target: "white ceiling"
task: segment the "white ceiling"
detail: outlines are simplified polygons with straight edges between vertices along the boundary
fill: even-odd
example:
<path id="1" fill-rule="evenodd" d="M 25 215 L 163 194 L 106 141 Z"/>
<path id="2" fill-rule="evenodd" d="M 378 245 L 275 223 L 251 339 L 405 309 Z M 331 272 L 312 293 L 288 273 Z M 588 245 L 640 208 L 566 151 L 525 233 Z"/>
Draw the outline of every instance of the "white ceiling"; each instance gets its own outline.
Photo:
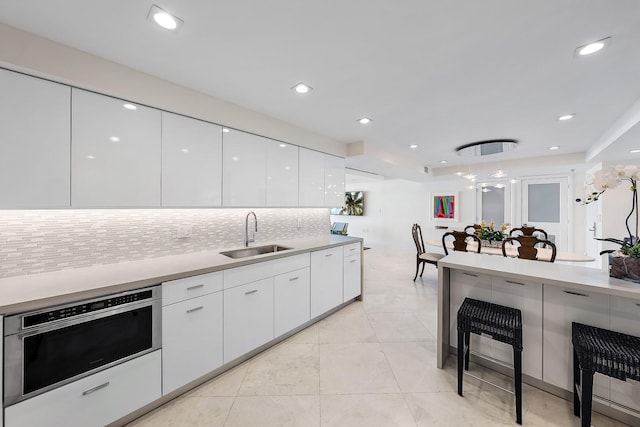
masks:
<path id="1" fill-rule="evenodd" d="M 313 2 L 294 0 L 186 0 L 0 0 L 0 22 L 249 108 L 346 143 L 361 142 L 402 161 L 372 161 L 371 156 L 354 156 L 349 165 L 377 172 L 391 165 L 400 168 L 470 168 L 472 163 L 591 152 L 588 161 L 629 159 L 629 148 L 640 148 L 640 125 L 640 107 L 632 109 L 640 94 L 640 0 L 328 0 Z M 517 150 L 481 160 L 455 156 L 455 147 L 474 141 L 508 137 L 520 141 Z M 182 28 L 174 35 L 145 20 L 153 3 L 185 20 Z M 575 47 L 610 36 L 610 46 L 590 57 L 574 58 Z M 315 89 L 305 97 L 289 89 L 302 80 Z M 558 114 L 577 113 L 573 121 L 557 122 Z M 366 127 L 355 121 L 364 115 L 374 120 Z M 419 149 L 409 150 L 408 144 L 420 144 Z M 551 145 L 560 145 L 560 150 L 549 152 Z"/>

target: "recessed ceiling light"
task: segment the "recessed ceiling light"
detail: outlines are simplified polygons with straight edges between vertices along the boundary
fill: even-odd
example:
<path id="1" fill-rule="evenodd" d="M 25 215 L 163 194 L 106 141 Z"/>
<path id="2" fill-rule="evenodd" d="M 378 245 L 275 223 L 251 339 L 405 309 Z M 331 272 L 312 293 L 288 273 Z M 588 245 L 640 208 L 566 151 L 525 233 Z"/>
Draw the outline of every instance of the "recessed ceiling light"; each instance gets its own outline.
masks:
<path id="1" fill-rule="evenodd" d="M 577 56 L 584 56 L 592 54 L 599 51 L 605 47 L 610 41 L 610 37 L 608 37 L 603 39 L 581 46 L 576 49 Z"/>
<path id="2" fill-rule="evenodd" d="M 123 103 L 123 107 L 129 110 L 137 110 L 137 106 L 130 103 L 125 103 L 124 105 Z"/>
<path id="3" fill-rule="evenodd" d="M 551 146 L 547 148 L 550 150 L 557 150 L 561 147 L 557 146 Z"/>
<path id="4" fill-rule="evenodd" d="M 189 149 L 185 148 L 183 148 L 182 147 L 181 152 L 187 154 L 185 153 L 189 153 Z"/>
<path id="5" fill-rule="evenodd" d="M 446 164 L 447 162 L 447 160 L 441 160 L 440 163 L 442 164 Z"/>
<path id="6" fill-rule="evenodd" d="M 222 128 L 222 132 L 227 133 L 231 131 L 227 128 Z"/>
<path id="7" fill-rule="evenodd" d="M 564 121 L 572 119 L 575 115 L 575 113 L 570 113 L 572 114 L 568 114 L 560 116 L 556 119 L 559 121 Z"/>
<path id="8" fill-rule="evenodd" d="M 156 5 L 154 3 L 150 10 L 147 18 L 152 21 L 164 28 L 168 30 L 175 31 L 183 24 L 183 21 L 179 18 L 165 11 Z"/>
<path id="9" fill-rule="evenodd" d="M 95 159 L 95 156 L 91 155 L 87 155 L 86 158 L 89 159 Z"/>
<path id="10" fill-rule="evenodd" d="M 363 117 L 357 120 L 361 124 L 368 124 L 372 122 L 373 121 L 369 118 L 367 117 Z"/>
<path id="11" fill-rule="evenodd" d="M 476 178 L 476 175 L 472 174 L 468 174 L 463 177 L 470 180 L 472 180 Z"/>
<path id="12" fill-rule="evenodd" d="M 279 147 L 284 148 L 287 146 L 285 143 L 281 143 L 280 142 Z"/>
<path id="13" fill-rule="evenodd" d="M 116 136 L 113 136 L 109 137 L 109 140 L 113 142 L 119 142 L 120 140 L 120 138 Z"/>
<path id="14" fill-rule="evenodd" d="M 506 174 L 503 170 L 498 170 L 492 174 L 491 175 L 492 177 L 497 178 L 501 178 L 507 175 Z"/>
<path id="15" fill-rule="evenodd" d="M 293 88 L 291 89 L 300 94 L 305 94 L 314 89 L 308 85 L 304 83 L 301 82 L 292 87 Z"/>
<path id="16" fill-rule="evenodd" d="M 418 145 L 416 144 L 412 144 L 408 146 L 410 147 L 409 148 L 413 149 L 418 148 Z"/>
<path id="17" fill-rule="evenodd" d="M 473 190 L 476 189 L 476 187 L 472 185 L 468 186 L 468 190 L 469 189 Z"/>
<path id="18" fill-rule="evenodd" d="M 630 153 L 640 153 L 640 149 L 633 149 L 635 150 L 631 150 Z"/>
<path id="19" fill-rule="evenodd" d="M 457 172 L 456 175 L 458 176 L 462 176 L 463 174 L 463 172 Z"/>

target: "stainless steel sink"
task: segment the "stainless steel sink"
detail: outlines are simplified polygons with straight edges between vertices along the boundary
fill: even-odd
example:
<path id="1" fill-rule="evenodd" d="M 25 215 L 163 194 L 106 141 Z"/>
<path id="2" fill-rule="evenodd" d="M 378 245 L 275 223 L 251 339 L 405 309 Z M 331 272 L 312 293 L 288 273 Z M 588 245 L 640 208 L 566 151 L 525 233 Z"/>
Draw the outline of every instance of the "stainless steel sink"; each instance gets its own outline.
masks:
<path id="1" fill-rule="evenodd" d="M 248 257 L 258 255 L 273 253 L 292 249 L 292 248 L 274 244 L 268 245 L 238 249 L 234 250 L 220 252 L 220 254 L 235 259 Z"/>

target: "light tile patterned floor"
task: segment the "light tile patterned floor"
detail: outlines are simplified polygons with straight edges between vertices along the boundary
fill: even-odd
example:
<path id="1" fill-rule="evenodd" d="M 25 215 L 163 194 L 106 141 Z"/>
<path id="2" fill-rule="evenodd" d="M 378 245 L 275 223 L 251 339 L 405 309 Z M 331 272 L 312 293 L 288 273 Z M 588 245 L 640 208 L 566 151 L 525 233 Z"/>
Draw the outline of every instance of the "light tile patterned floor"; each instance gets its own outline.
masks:
<path id="1" fill-rule="evenodd" d="M 465 398 L 457 396 L 455 361 L 451 359 L 443 371 L 436 368 L 437 275 L 435 267 L 427 265 L 422 279 L 412 283 L 415 253 L 397 254 L 374 248 L 364 253 L 364 301 L 353 304 L 209 382 L 193 390 L 135 421 L 129 426 L 283 427 L 333 427 L 504 426 L 516 426 L 512 396 L 465 377 Z M 525 426 L 579 426 L 579 419 L 573 416 L 572 405 L 568 402 L 529 386 L 523 385 L 523 420 Z M 594 413 L 592 425 L 611 427 L 624 425 Z"/>

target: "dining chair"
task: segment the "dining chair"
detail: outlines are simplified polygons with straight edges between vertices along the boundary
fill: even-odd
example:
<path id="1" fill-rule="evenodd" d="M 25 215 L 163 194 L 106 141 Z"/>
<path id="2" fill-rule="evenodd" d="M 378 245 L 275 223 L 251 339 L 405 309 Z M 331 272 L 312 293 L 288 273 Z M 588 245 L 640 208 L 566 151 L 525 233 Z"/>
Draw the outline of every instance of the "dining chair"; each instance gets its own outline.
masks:
<path id="1" fill-rule="evenodd" d="M 464 232 L 468 233 L 469 234 L 477 234 L 478 232 L 482 227 L 480 224 L 472 224 L 474 225 L 469 225 L 464 228 Z M 472 233 L 469 233 L 469 231 L 472 231 Z"/>
<path id="2" fill-rule="evenodd" d="M 504 240 L 502 244 L 502 252 L 504 257 L 508 256 L 506 252 L 506 245 L 510 243 L 518 242 L 520 244 L 517 248 L 518 254 L 518 258 L 533 260 L 538 260 L 538 249 L 536 246 L 539 244 L 543 244 L 545 248 L 550 248 L 552 252 L 549 262 L 554 262 L 556 257 L 556 246 L 553 242 L 533 236 L 520 236 L 516 237 L 509 237 Z"/>
<path id="3" fill-rule="evenodd" d="M 449 236 L 453 236 L 454 240 L 453 241 L 454 251 L 463 251 L 467 252 L 468 239 L 475 240 L 477 244 L 477 248 L 476 252 L 480 254 L 481 248 L 481 239 L 477 235 L 473 234 L 469 234 L 465 231 L 451 231 L 443 234 L 442 239 L 442 244 L 446 255 L 448 255 L 448 250 L 446 244 L 446 238 Z"/>
<path id="4" fill-rule="evenodd" d="M 445 256 L 437 253 L 426 253 L 423 239 L 421 231 L 421 227 L 417 224 L 413 224 L 412 230 L 412 234 L 414 242 L 416 246 L 417 251 L 416 260 L 416 272 L 413 280 L 415 281 L 418 275 L 418 271 L 421 264 L 422 266 L 422 271 L 419 273 L 421 278 L 424 271 L 424 267 L 426 263 L 432 264 L 436 266 L 439 260 Z"/>
<path id="5" fill-rule="evenodd" d="M 517 237 L 522 235 L 527 236 L 536 236 L 540 238 L 541 235 L 545 240 L 549 240 L 548 235 L 545 230 L 537 228 L 533 226 L 524 226 L 520 227 L 512 228 L 509 232 L 509 237 Z"/>

